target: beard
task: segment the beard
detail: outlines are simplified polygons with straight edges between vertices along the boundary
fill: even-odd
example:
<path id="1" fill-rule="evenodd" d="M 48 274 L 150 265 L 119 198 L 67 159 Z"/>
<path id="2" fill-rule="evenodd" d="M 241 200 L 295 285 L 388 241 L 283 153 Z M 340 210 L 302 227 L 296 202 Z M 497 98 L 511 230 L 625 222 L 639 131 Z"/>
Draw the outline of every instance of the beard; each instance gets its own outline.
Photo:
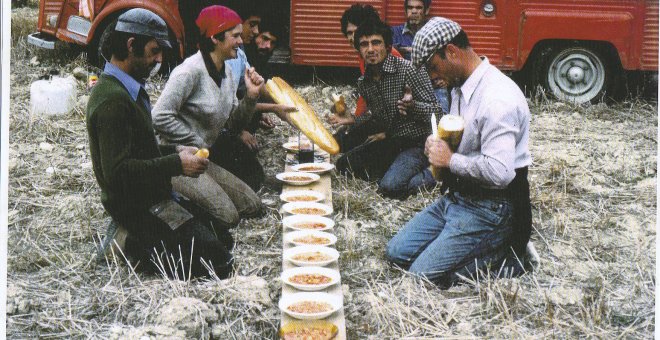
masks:
<path id="1" fill-rule="evenodd" d="M 272 52 L 268 49 L 267 48 L 263 49 L 258 48 L 257 50 L 258 54 L 264 57 L 270 57 L 271 53 Z"/>
<path id="2" fill-rule="evenodd" d="M 416 26 L 420 24 L 421 24 L 422 20 L 421 17 L 414 17 L 416 18 L 412 18 L 408 19 L 408 24 L 411 25 Z"/>
<path id="3" fill-rule="evenodd" d="M 156 67 L 160 68 L 160 63 L 155 62 L 153 63 L 140 68 L 140 74 L 135 78 L 143 82 L 147 82 L 145 81 L 152 76 L 152 72 L 157 74 L 158 70 L 154 71 Z"/>

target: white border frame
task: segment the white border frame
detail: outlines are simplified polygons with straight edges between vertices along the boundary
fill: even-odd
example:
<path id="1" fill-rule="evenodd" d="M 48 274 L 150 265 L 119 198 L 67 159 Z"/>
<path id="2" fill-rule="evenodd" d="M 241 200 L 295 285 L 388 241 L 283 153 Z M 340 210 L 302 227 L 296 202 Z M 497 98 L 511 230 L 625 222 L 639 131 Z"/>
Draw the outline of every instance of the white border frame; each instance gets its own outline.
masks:
<path id="1" fill-rule="evenodd" d="M 8 166 L 9 124 L 10 104 L 9 100 L 10 58 L 11 24 L 10 26 L 11 14 L 11 1 L 2 1 L 0 9 L 0 22 L 1 26 L 0 31 L 1 35 L 0 60 L 1 69 L 0 73 L 1 77 L 0 84 L 2 97 L 0 99 L 0 286 L 0 311 L 1 315 L 0 330 L 0 335 L 6 335 L 6 302 L 7 280 L 7 255 L 8 233 L 8 218 L 7 214 L 8 206 Z"/>

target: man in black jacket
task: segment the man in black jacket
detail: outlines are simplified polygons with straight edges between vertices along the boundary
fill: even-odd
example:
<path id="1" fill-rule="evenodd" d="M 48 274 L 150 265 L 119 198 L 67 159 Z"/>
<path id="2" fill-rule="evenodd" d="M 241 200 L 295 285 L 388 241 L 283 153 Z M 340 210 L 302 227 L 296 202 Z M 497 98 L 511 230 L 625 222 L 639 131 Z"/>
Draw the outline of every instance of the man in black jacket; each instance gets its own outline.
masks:
<path id="1" fill-rule="evenodd" d="M 171 190 L 171 177 L 182 175 L 197 177 L 208 167 L 208 160 L 195 155 L 197 148 L 189 147 L 159 146 L 153 130 L 149 97 L 144 87 L 145 80 L 162 60 L 162 48 L 171 48 L 165 22 L 154 13 L 144 9 L 133 9 L 121 15 L 109 39 L 110 60 L 90 96 L 86 118 L 93 169 L 100 188 L 102 204 L 113 220 L 108 234 L 113 234 L 115 224 L 128 233 L 123 250 L 126 254 L 147 265 L 146 269 L 157 270 L 170 276 L 184 279 L 190 276 L 209 275 L 207 268 L 213 268 L 219 277 L 227 277 L 231 272 L 233 258 L 230 252 L 234 241 L 226 230 L 218 235 L 213 232 L 213 219 L 199 208 L 184 200 Z"/>

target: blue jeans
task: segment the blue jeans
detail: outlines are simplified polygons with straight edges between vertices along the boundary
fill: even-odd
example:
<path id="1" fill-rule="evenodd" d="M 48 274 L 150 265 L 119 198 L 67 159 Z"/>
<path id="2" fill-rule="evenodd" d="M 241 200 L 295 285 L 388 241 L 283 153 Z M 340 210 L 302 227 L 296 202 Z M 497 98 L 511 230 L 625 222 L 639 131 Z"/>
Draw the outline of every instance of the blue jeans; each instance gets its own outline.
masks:
<path id="1" fill-rule="evenodd" d="M 402 151 L 390 166 L 378 184 L 380 190 L 384 195 L 392 197 L 403 197 L 420 189 L 434 186 L 436 182 L 429 169 L 429 164 L 428 159 L 424 154 L 424 147 L 413 147 Z"/>
<path id="2" fill-rule="evenodd" d="M 423 277 L 442 286 L 448 286 L 459 280 L 459 275 L 470 278 L 490 266 L 491 270 L 497 271 L 500 264 L 510 252 L 509 241 L 512 229 L 512 205 L 507 199 L 477 199 L 463 196 L 458 193 L 448 193 L 412 218 L 387 244 L 387 256 L 389 260 L 409 270 L 413 274 Z M 510 264 L 509 258 L 506 263 Z"/>
<path id="3" fill-rule="evenodd" d="M 448 92 L 446 88 L 435 88 L 434 91 L 437 101 L 440 107 L 444 113 L 449 113 L 449 96 Z"/>

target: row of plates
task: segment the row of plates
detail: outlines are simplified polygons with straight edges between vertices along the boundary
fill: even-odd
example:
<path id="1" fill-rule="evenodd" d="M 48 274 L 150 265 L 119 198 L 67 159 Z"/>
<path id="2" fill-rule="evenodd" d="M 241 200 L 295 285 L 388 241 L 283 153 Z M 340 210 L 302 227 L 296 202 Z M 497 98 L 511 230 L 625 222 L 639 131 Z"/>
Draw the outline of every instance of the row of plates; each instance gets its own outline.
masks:
<path id="1" fill-rule="evenodd" d="M 301 292 L 283 295 L 278 304 L 280 311 L 296 319 L 309 320 L 324 319 L 343 308 L 343 297 L 321 291 L 340 283 L 341 279 L 340 274 L 337 270 L 324 267 L 337 261 L 340 253 L 335 249 L 330 247 L 337 242 L 337 237 L 327 231 L 334 228 L 335 222 L 326 216 L 332 214 L 333 210 L 330 206 L 318 202 L 327 199 L 323 193 L 312 190 L 292 190 L 281 193 L 280 199 L 286 203 L 282 206 L 282 210 L 290 215 L 283 218 L 282 222 L 287 231 L 284 235 L 284 242 L 295 245 L 283 251 L 283 259 L 296 266 L 282 272 L 281 277 L 282 282 Z M 332 170 L 334 165 L 327 163 L 304 163 L 291 167 L 297 172 L 287 172 L 276 175 L 278 179 L 291 185 L 305 185 L 320 180 L 319 174 Z M 308 304 L 311 302 L 325 306 L 327 310 L 314 313 L 300 313 L 289 309 L 292 305 L 301 304 Z M 296 259 L 298 255 L 309 256 L 313 254 L 321 254 L 325 260 L 312 262 Z M 327 282 L 312 284 L 304 284 L 300 282 L 293 282 L 297 279 L 311 280 L 320 278 Z M 298 143 L 285 143 L 284 147 L 290 151 L 297 151 Z M 300 181 L 300 177 L 310 176 L 307 181 Z M 290 176 L 298 180 L 289 181 Z M 317 243 L 312 246 L 309 242 Z"/>
<path id="2" fill-rule="evenodd" d="M 337 270 L 324 267 L 337 261 L 340 253 L 335 249 L 327 246 L 336 244 L 337 239 L 335 235 L 319 230 L 299 229 L 295 227 L 296 224 L 321 222 L 326 225 L 320 229 L 327 230 L 334 227 L 334 222 L 329 218 L 311 215 L 292 215 L 284 218 L 283 223 L 286 228 L 298 230 L 287 232 L 284 236 L 284 241 L 296 245 L 283 251 L 283 259 L 297 266 L 282 272 L 281 277 L 282 282 L 302 292 L 283 295 L 278 304 L 281 311 L 296 319 L 307 320 L 316 320 L 326 318 L 343 307 L 343 297 L 319 291 L 340 283 L 341 279 L 340 274 Z M 289 309 L 289 307 L 304 301 L 311 301 L 318 304 L 325 304 L 329 309 L 315 313 L 300 313 Z M 314 275 L 329 278 L 329 281 L 317 284 L 304 284 L 291 281 L 296 276 L 311 276 Z M 321 245 L 308 245 L 295 240 L 309 236 L 327 239 L 327 244 Z M 325 260 L 312 262 L 296 259 L 298 254 L 319 254 L 325 257 Z"/>

